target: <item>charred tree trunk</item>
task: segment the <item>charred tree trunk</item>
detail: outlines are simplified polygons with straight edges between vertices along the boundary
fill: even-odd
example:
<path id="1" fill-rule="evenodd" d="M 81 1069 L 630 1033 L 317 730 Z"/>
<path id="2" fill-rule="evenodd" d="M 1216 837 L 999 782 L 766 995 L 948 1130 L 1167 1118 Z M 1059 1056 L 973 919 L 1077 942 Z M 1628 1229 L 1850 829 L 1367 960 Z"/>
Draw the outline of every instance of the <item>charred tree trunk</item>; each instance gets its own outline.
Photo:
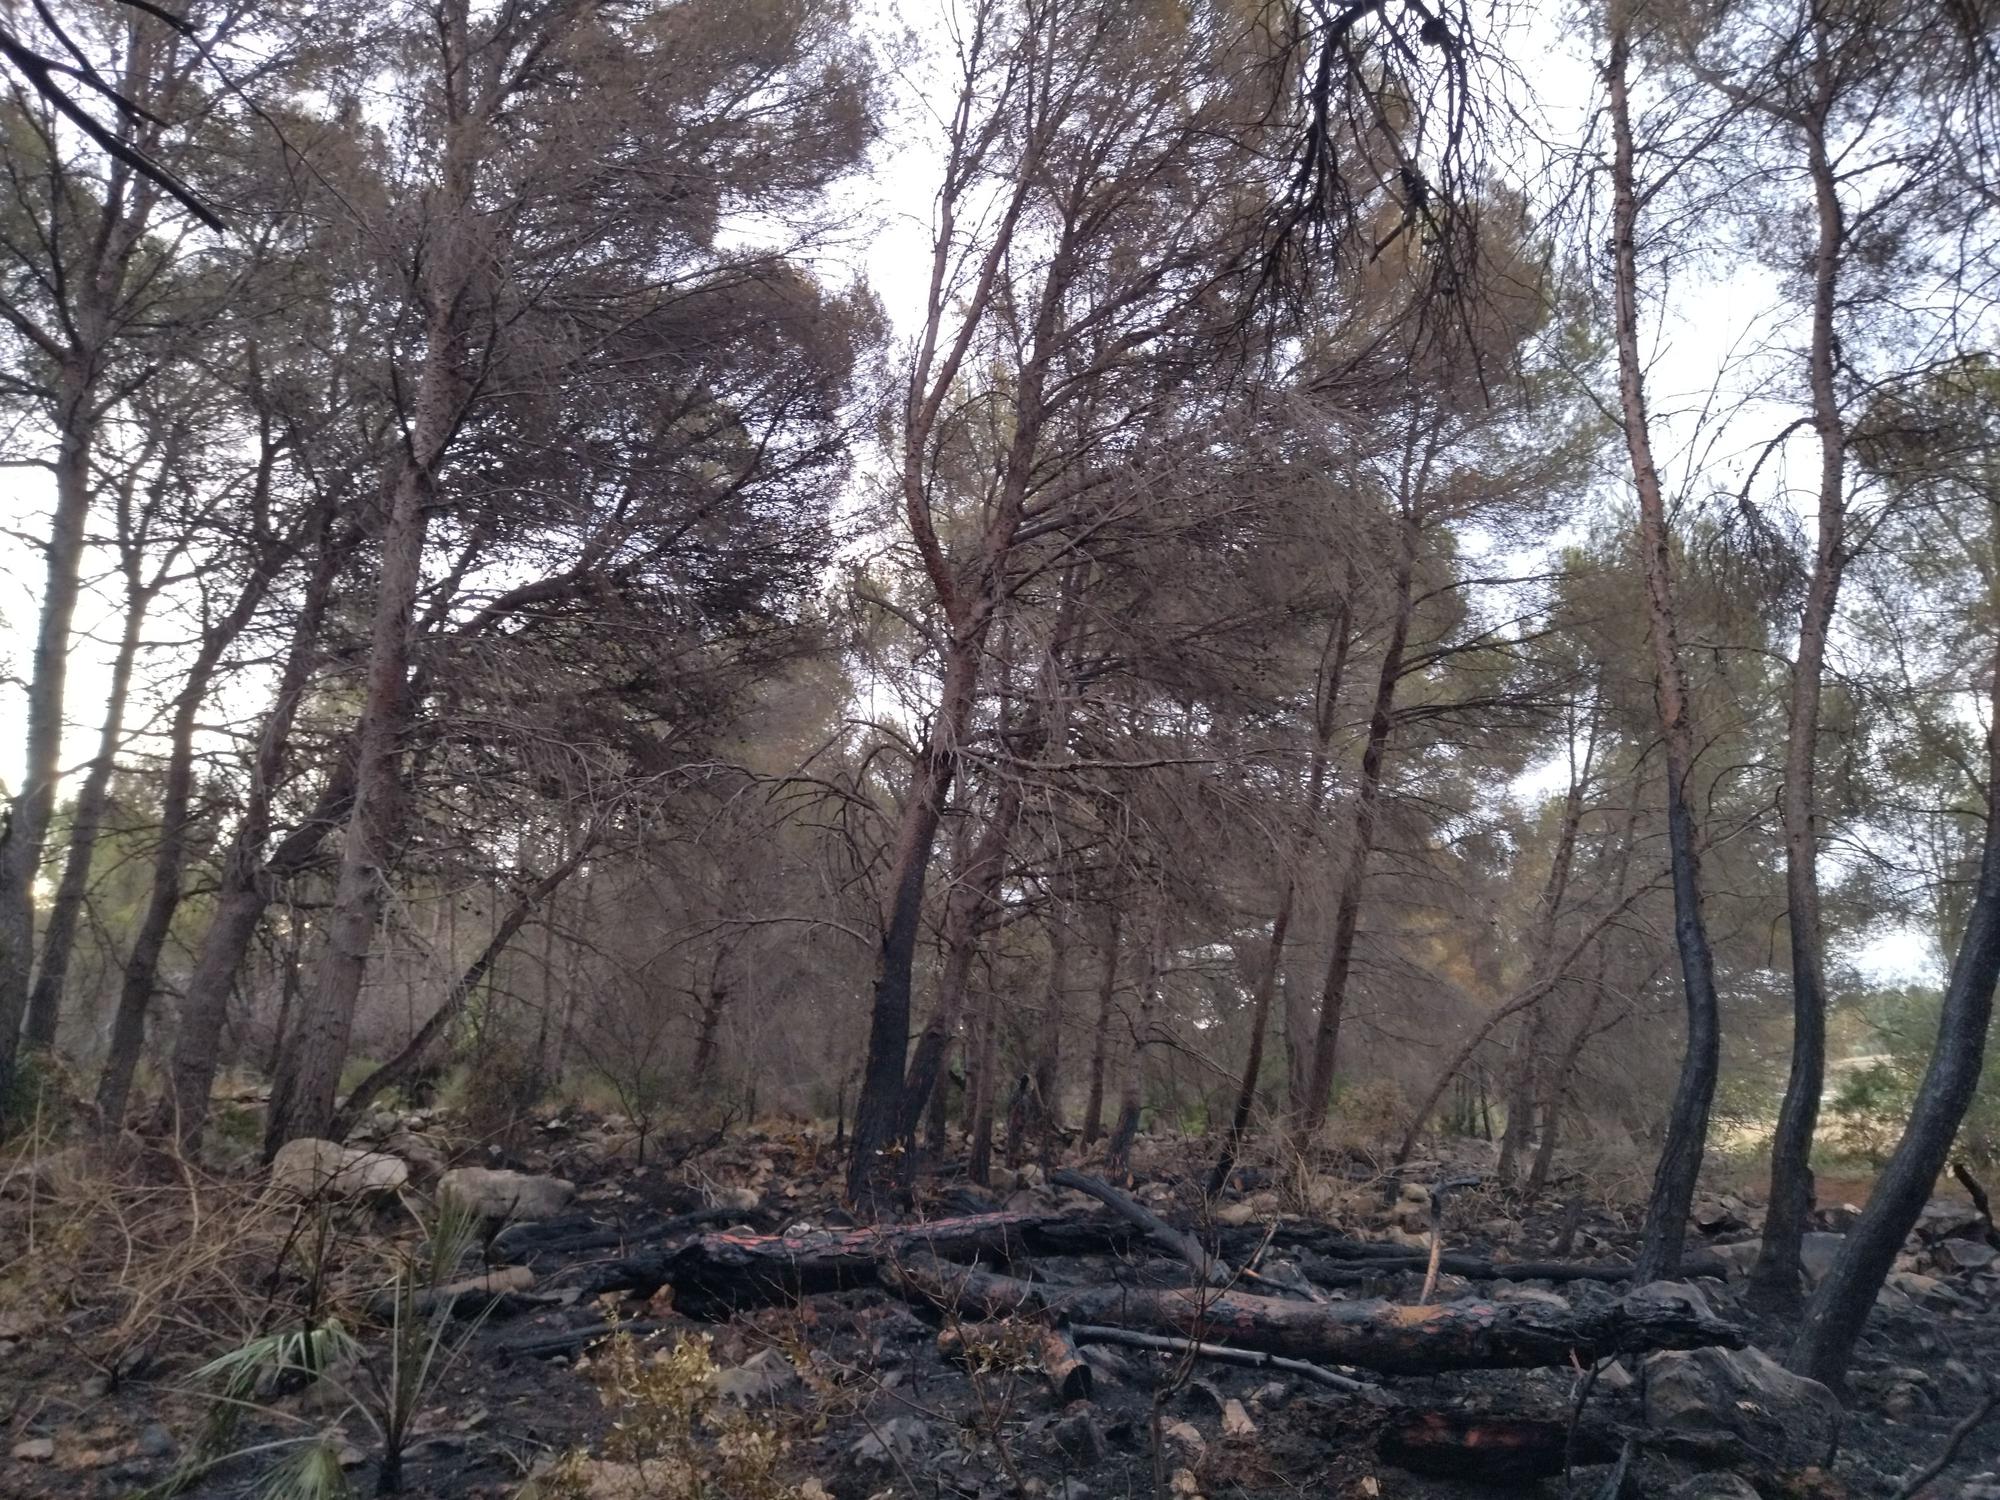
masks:
<path id="1" fill-rule="evenodd" d="M 1787 725 L 1788 738 L 1780 808 L 1784 835 L 1794 1028 L 1789 1074 L 1773 1137 L 1769 1202 L 1758 1259 L 1751 1274 L 1751 1293 L 1772 1307 L 1796 1309 L 1803 1285 L 1800 1252 L 1814 1194 L 1810 1159 L 1825 1071 L 1826 983 L 1817 863 L 1818 839 L 1815 773 L 1825 653 L 1846 562 L 1845 490 L 1846 431 L 1836 383 L 1836 313 L 1846 228 L 1826 132 L 1834 88 L 1823 20 L 1816 19 L 1815 105 L 1804 120 L 1817 221 L 1809 369 L 1813 420 L 1821 458 L 1815 559 L 1802 614 Z"/>
<path id="2" fill-rule="evenodd" d="M 1693 742 L 1688 686 L 1680 650 L 1665 499 L 1651 448 L 1639 340 L 1637 237 L 1640 203 L 1627 81 L 1630 52 L 1629 20 L 1620 14 L 1613 21 L 1607 72 L 1614 142 L 1613 193 L 1614 332 L 1618 352 L 1621 413 L 1640 509 L 1640 537 L 1664 756 L 1676 940 L 1686 1000 L 1686 1048 L 1647 1212 L 1640 1261 L 1646 1280 L 1671 1276 L 1677 1268 L 1702 1157 L 1719 1066 L 1719 1019 L 1712 958 L 1701 902 L 1697 827 L 1690 796 Z"/>
<path id="3" fill-rule="evenodd" d="M 995 1077 L 998 1060 L 998 1028 L 1001 997 L 989 984 L 980 1012 L 976 1045 L 971 1062 L 967 1108 L 968 1178 L 979 1186 L 989 1186 L 991 1178 Z"/>
<path id="4" fill-rule="evenodd" d="M 956 767 L 957 748 L 970 726 L 977 675 L 978 646 L 956 642 L 947 656 L 939 710 L 914 770 L 892 859 L 889 887 L 881 922 L 881 940 L 861 1089 L 854 1119 L 848 1182 L 849 1196 L 859 1200 L 870 1195 L 885 1152 L 910 1132 L 905 1090 L 915 953 L 920 934 L 924 893 L 933 846 Z"/>
<path id="5" fill-rule="evenodd" d="M 1620 1352 L 1634 1353 L 1666 1348 L 1743 1347 L 1745 1332 L 1684 1300 L 1640 1293 L 1588 1310 L 1472 1299 L 1414 1307 L 1378 1300 L 1313 1303 L 1279 1299 L 1205 1287 L 1150 1289 L 1114 1285 L 1054 1288 L 915 1255 L 882 1265 L 881 1278 L 910 1301 L 968 1317 L 1004 1317 L 1024 1313 L 1060 1313 L 1073 1321 L 1163 1333 L 1321 1363 L 1351 1365 L 1392 1374 L 1433 1374 L 1452 1369 L 1566 1366 Z"/>
<path id="6" fill-rule="evenodd" d="M 1859 1219 L 1846 1235 L 1840 1257 L 1813 1297 L 1787 1362 L 1793 1370 L 1837 1389 L 1842 1385 L 1855 1345 L 1889 1271 L 1936 1184 L 1980 1078 L 2000 967 L 2000 644 L 1993 656 L 1994 699 L 1988 736 L 1987 807 L 1978 879 L 1966 924 L 1942 1000 L 1937 1040 L 1902 1137 Z"/>
<path id="7" fill-rule="evenodd" d="M 1546 1007 L 1536 1007 L 1530 1011 L 1525 1021 L 1518 1029 L 1516 1052 L 1509 1068 L 1505 1105 L 1506 1112 L 1495 1169 L 1496 1180 L 1504 1184 L 1514 1182 L 1520 1155 L 1532 1135 L 1547 1026 Z"/>

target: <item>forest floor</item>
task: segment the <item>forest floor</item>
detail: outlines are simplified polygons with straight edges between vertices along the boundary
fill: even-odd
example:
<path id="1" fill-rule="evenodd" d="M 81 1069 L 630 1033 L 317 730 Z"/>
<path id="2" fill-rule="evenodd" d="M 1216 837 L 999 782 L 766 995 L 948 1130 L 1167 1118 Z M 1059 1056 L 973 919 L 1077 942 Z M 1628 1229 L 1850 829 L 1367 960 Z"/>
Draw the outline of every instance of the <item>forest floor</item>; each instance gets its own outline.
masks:
<path id="1" fill-rule="evenodd" d="M 579 1191 L 551 1217 L 482 1236 L 470 1259 L 521 1267 L 501 1294 L 460 1301 L 456 1319 L 385 1308 L 379 1290 L 424 1253 L 409 1194 L 307 1209 L 241 1177 L 201 1178 L 175 1162 L 49 1151 L 0 1170 L 0 1496 L 322 1496 L 376 1491 L 388 1432 L 404 1428 L 403 1494 L 433 1496 L 889 1500 L 1194 1496 L 1890 1496 L 1944 1449 L 2000 1367 L 2000 1284 L 1984 1224 L 1958 1199 L 1935 1203 L 1866 1333 L 1837 1437 L 1823 1410 L 1791 1388 L 1698 1387 L 1676 1415 L 1648 1358 L 1398 1376 L 1348 1369 L 1375 1389 L 1369 1400 L 1292 1373 L 1087 1343 L 1088 1399 L 1061 1401 L 1014 1323 L 967 1326 L 954 1356 L 941 1347 L 942 1314 L 860 1274 L 802 1296 L 662 1282 L 700 1235 L 798 1235 L 845 1226 L 837 1156 L 808 1130 L 745 1132 L 664 1167 L 633 1168 L 601 1121 L 543 1120 L 510 1149 L 454 1147 L 444 1120 L 425 1115 L 378 1122 L 377 1136 L 428 1173 L 454 1160 L 565 1176 Z M 1478 1146 L 1387 1179 L 1355 1163 L 1279 1184 L 1251 1169 L 1219 1209 L 1202 1208 L 1203 1144 L 1142 1138 L 1135 1155 L 1137 1201 L 1256 1273 L 1259 1290 L 1326 1300 L 1420 1300 L 1425 1265 L 1341 1261 L 1325 1231 L 1424 1252 L 1433 1221 L 1445 1251 L 1508 1260 L 1620 1261 L 1632 1252 L 1637 1206 L 1592 1199 L 1578 1180 L 1536 1206 L 1475 1185 L 1454 1193 L 1434 1221 L 1421 1185 L 1491 1168 Z M 1700 1205 L 1689 1251 L 1716 1251 L 1733 1273 L 1692 1283 L 1716 1314 L 1743 1326 L 1751 1343 L 1781 1357 L 1791 1329 L 1745 1307 L 1740 1272 L 1754 1248 L 1755 1207 L 1720 1196 Z M 1116 1245 L 1014 1258 L 1009 1270 L 1055 1286 L 1188 1284 L 1190 1270 L 1139 1233 Z M 908 1215 L 936 1221 L 995 1211 L 1107 1225 L 1097 1201 L 1047 1184 L 1031 1166 L 990 1192 L 944 1178 Z M 1600 1308 L 1622 1295 L 1617 1282 L 1457 1278 L 1445 1264 L 1432 1301 L 1533 1302 L 1555 1317 Z M 2000 1413 L 1988 1413 L 1923 1497 L 2000 1497 Z M 346 1332 L 272 1355 L 283 1335 L 332 1315 Z M 1831 1210 L 1808 1259 L 1830 1256 L 1844 1211 Z M 263 1351 L 203 1370 L 229 1348 Z"/>

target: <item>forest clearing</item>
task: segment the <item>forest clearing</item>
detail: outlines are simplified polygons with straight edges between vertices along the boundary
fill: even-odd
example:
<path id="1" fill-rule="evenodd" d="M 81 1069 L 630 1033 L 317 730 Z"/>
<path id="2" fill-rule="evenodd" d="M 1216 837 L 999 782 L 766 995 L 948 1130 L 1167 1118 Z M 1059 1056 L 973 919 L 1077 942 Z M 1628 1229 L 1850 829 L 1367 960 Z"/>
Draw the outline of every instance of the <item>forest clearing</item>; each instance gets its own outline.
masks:
<path id="1" fill-rule="evenodd" d="M 0 16 L 0 1495 L 671 1500 L 1333 1496 L 2000 1497 L 2000 1083 L 1987 1063 L 2000 953 L 2000 33 L 1996 0 L 586 0 L 35 0 Z"/>

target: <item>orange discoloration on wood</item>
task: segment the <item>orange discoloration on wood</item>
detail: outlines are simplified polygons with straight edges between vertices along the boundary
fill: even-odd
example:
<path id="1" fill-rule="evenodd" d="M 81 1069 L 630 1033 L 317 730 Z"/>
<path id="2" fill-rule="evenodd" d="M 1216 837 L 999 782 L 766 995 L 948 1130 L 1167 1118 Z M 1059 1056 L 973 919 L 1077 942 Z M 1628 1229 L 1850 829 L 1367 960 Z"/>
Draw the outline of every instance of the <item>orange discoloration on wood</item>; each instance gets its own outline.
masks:
<path id="1" fill-rule="evenodd" d="M 1442 1317 L 1447 1316 L 1451 1304 L 1433 1304 L 1422 1306 L 1395 1306 L 1388 1315 L 1388 1321 L 1401 1326 L 1410 1327 L 1438 1321 Z"/>

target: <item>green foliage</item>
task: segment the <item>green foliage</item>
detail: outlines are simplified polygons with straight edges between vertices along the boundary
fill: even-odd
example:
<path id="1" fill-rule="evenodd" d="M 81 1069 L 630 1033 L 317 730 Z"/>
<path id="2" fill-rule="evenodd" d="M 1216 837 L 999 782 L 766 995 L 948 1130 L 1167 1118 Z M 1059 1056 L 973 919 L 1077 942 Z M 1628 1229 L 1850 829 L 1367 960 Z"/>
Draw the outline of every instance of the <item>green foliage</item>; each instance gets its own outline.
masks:
<path id="1" fill-rule="evenodd" d="M 1862 1001 L 1859 1015 L 1876 1050 L 1857 1066 L 1837 1069 L 1831 1084 L 1832 1099 L 1824 1135 L 1827 1146 L 1838 1154 L 1881 1166 L 1893 1152 L 1908 1118 L 1936 1038 L 1942 994 L 1931 987 L 1903 987 L 1876 992 Z M 1970 1104 L 1958 1134 L 1955 1153 L 1980 1166 L 2000 1162 L 2000 1075 L 1989 1065 Z"/>

